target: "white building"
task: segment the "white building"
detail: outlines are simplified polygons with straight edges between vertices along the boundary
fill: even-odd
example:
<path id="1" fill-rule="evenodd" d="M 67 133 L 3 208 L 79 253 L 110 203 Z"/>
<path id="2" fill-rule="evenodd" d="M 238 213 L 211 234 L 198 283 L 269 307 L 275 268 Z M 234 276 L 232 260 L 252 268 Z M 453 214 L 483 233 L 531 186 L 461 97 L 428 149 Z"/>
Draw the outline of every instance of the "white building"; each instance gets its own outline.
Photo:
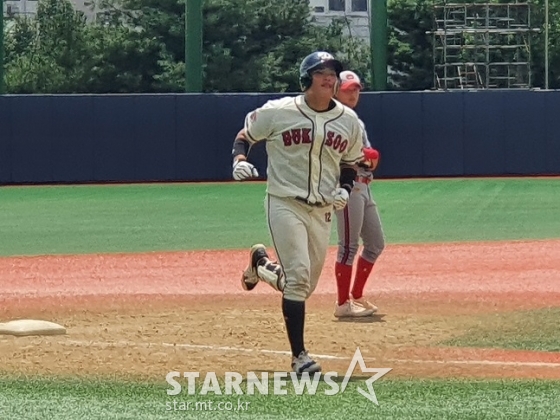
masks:
<path id="1" fill-rule="evenodd" d="M 369 43 L 370 38 L 369 23 L 369 0 L 310 0 L 310 4 L 315 21 L 319 24 L 329 24 L 332 19 L 338 17 L 346 17 L 349 22 L 349 26 L 346 32 L 353 36 L 360 38 Z"/>
<path id="2" fill-rule="evenodd" d="M 4 0 L 4 10 L 5 16 L 25 15 L 29 16 L 33 16 L 37 13 L 38 0 Z M 74 5 L 75 9 L 83 12 L 89 22 L 95 18 L 95 11 L 92 10 L 90 4 L 91 0 L 69 0 Z"/>

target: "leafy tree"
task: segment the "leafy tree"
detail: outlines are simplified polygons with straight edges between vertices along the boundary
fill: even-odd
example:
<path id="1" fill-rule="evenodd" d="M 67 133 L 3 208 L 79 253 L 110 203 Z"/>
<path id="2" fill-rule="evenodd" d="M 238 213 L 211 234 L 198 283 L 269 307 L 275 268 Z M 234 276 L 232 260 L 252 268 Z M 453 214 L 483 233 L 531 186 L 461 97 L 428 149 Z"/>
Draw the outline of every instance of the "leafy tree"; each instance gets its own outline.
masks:
<path id="1" fill-rule="evenodd" d="M 69 0 L 43 0 L 38 4 L 37 19 L 17 18 L 14 30 L 8 37 L 7 47 L 6 83 L 8 91 L 15 93 L 58 93 L 75 91 L 85 76 L 87 56 L 86 29 L 86 23 L 83 14 L 76 12 Z"/>
<path id="2" fill-rule="evenodd" d="M 177 61 L 184 61 L 184 3 L 180 0 L 99 0 L 92 3 L 105 12 L 104 18 L 95 25 L 94 36 L 94 54 L 96 61 L 95 73 L 92 80 L 92 88 L 97 92 L 132 92 L 137 93 L 181 91 L 184 83 L 179 81 L 184 74 L 183 67 Z"/>
<path id="3" fill-rule="evenodd" d="M 39 0 L 37 19 L 20 19 L 15 30 L 8 41 L 6 78 L 9 91 L 15 93 L 67 93 L 182 92 L 184 84 L 184 0 L 100 0 L 98 7 L 105 12 L 95 24 L 87 24 L 83 15 L 74 11 L 69 0 Z M 312 22 L 308 0 L 286 0 L 279 2 L 264 0 L 204 0 L 204 28 L 203 53 L 204 59 L 204 90 L 208 92 L 271 92 L 299 90 L 298 66 L 303 57 L 313 51 L 323 49 L 338 55 L 348 66 L 368 80 L 369 48 L 361 41 L 344 35 L 345 21 L 340 20 L 327 27 L 317 25 Z"/>
<path id="4" fill-rule="evenodd" d="M 105 15 L 94 24 L 86 24 L 84 16 L 74 11 L 69 0 L 39 0 L 37 19 L 18 18 L 5 39 L 6 86 L 10 93 L 73 93 L 182 92 L 184 84 L 184 0 L 97 0 Z M 314 24 L 308 0 L 204 0 L 203 54 L 204 62 L 204 91 L 209 92 L 282 92 L 299 90 L 298 65 L 303 57 L 312 51 L 321 49 L 333 52 L 351 69 L 359 73 L 369 86 L 370 48 L 358 39 L 346 35 L 348 23 L 344 18 L 335 20 L 327 27 Z M 432 39 L 426 32 L 433 29 L 433 5 L 443 0 L 388 0 L 390 89 L 419 90 L 433 88 L 433 62 Z M 560 88 L 560 0 L 550 0 L 550 88 Z M 544 86 L 544 31 L 531 37 L 534 86 Z M 531 11 L 533 26 L 544 28 L 544 0 L 533 0 Z"/>
<path id="5" fill-rule="evenodd" d="M 36 19 L 19 17 L 14 28 L 7 37 L 6 72 L 7 90 L 12 93 L 111 93 L 154 92 L 159 91 L 159 85 L 155 83 L 157 76 L 166 70 L 161 61 L 166 51 L 162 42 L 144 36 L 135 29 L 123 24 L 122 20 L 113 24 L 102 20 L 95 24 L 87 24 L 83 14 L 74 10 L 72 4 L 67 0 L 40 0 Z"/>
<path id="6" fill-rule="evenodd" d="M 533 86 L 545 87 L 545 0 L 533 0 L 531 3 L 531 20 L 533 26 L 541 29 L 541 32 L 532 36 L 531 40 L 532 60 L 533 65 L 532 69 L 533 73 Z M 560 0 L 549 0 L 549 88 L 554 89 L 560 89 Z"/>
<path id="7" fill-rule="evenodd" d="M 340 55 L 353 69 L 366 74 L 369 61 L 367 47 L 355 39 L 351 39 L 343 35 L 343 23 L 335 22 L 329 27 L 321 27 L 312 23 L 309 2 L 305 0 L 285 0 L 277 3 L 266 0 L 205 0 L 203 10 L 203 26 L 204 90 L 208 92 L 246 92 L 251 91 L 270 92 L 299 90 L 298 73 L 297 67 L 304 56 L 317 49 L 324 49 Z M 152 51 L 153 55 L 145 57 L 147 64 L 157 62 L 163 71 L 153 75 L 153 84 L 159 91 L 183 91 L 184 82 L 184 2 L 180 0 L 102 0 L 101 6 L 108 11 L 110 25 L 135 28 L 137 36 L 159 42 L 164 46 L 159 52 Z M 144 64 L 138 63 L 137 69 L 141 69 Z"/>
<path id="8" fill-rule="evenodd" d="M 433 9 L 434 0 L 388 0 L 388 19 L 389 23 L 388 34 L 388 63 L 391 69 L 390 76 L 391 88 L 398 90 L 419 90 L 430 89 L 433 85 L 433 57 L 431 36 L 425 33 L 433 29 Z"/>
<path id="9" fill-rule="evenodd" d="M 24 54 L 30 50 L 36 33 L 32 20 L 23 18 L 16 16 L 11 22 L 10 28 L 5 35 L 4 42 L 6 62 L 10 62 L 18 56 Z"/>
<path id="10" fill-rule="evenodd" d="M 359 39 L 345 35 L 344 30 L 347 24 L 345 19 L 334 20 L 327 28 L 311 25 L 306 29 L 307 33 L 301 37 L 289 37 L 281 44 L 267 53 L 263 60 L 263 69 L 258 90 L 267 92 L 286 91 L 299 91 L 299 64 L 303 58 L 311 52 L 317 50 L 325 50 L 333 53 L 344 63 L 345 67 L 354 71 L 364 79 L 366 86 L 371 83 L 370 76 L 370 51 L 368 46 Z"/>
<path id="11" fill-rule="evenodd" d="M 156 78 L 165 68 L 160 62 L 165 50 L 163 45 L 160 41 L 142 36 L 137 32 L 123 25 L 116 26 L 106 25 L 92 25 L 88 30 L 90 58 L 90 67 L 85 85 L 88 92 L 103 93 L 150 93 L 160 91 L 155 83 Z"/>

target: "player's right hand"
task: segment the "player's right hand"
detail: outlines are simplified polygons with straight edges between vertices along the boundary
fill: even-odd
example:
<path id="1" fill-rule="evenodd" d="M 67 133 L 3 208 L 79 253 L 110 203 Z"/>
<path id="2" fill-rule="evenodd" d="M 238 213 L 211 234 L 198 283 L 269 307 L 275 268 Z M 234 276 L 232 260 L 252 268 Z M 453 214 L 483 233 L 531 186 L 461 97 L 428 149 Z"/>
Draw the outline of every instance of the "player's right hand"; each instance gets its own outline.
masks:
<path id="1" fill-rule="evenodd" d="M 233 178 L 238 181 L 241 181 L 253 178 L 257 178 L 259 175 L 257 169 L 252 164 L 248 162 L 243 160 L 238 161 L 234 162 L 233 169 Z"/>
<path id="2" fill-rule="evenodd" d="M 346 206 L 349 199 L 349 195 L 348 191 L 344 188 L 337 188 L 335 192 L 333 204 L 334 209 L 338 211 L 339 210 L 341 210 Z"/>

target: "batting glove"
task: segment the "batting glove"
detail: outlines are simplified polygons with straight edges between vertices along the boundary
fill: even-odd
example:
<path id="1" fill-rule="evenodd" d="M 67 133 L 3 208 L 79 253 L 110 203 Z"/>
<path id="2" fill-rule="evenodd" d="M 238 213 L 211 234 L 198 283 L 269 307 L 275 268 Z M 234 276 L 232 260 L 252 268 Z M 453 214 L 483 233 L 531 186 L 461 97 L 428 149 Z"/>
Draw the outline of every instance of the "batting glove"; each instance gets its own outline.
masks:
<path id="1" fill-rule="evenodd" d="M 259 175 L 257 169 L 250 163 L 246 161 L 242 160 L 234 162 L 233 171 L 233 178 L 238 181 L 241 181 L 253 178 L 257 178 Z"/>
<path id="2" fill-rule="evenodd" d="M 340 210 L 344 208 L 347 204 L 349 198 L 349 194 L 347 190 L 343 188 L 337 188 L 335 192 L 333 204 L 334 209 L 336 210 Z"/>
<path id="3" fill-rule="evenodd" d="M 371 171 L 375 170 L 377 166 L 379 157 L 379 153 L 376 149 L 370 148 L 364 148 L 363 150 L 364 158 L 363 162 L 358 166 L 360 166 Z"/>

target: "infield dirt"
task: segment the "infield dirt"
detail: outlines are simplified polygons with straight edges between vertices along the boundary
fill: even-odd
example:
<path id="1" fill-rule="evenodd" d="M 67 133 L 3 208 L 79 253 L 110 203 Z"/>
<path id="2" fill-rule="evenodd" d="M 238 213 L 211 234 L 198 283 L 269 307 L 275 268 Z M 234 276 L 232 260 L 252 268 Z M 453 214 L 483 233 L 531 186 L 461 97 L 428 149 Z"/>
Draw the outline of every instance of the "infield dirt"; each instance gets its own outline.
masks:
<path id="1" fill-rule="evenodd" d="M 289 371 L 290 356 L 280 306 L 280 295 L 263 283 L 250 293 L 241 290 L 239 278 L 248 261 L 248 250 L 21 257 L 0 258 L 0 321 L 27 318 L 45 319 L 65 325 L 68 335 L 49 337 L 22 337 L 0 336 L 1 371 L 9 374 L 91 376 L 134 378 L 163 381 L 168 371 Z M 391 377 L 560 378 L 560 353 L 546 352 L 446 347 L 440 343 L 476 327 L 482 314 L 560 306 L 560 241 L 545 241 L 404 245 L 389 245 L 375 267 L 365 294 L 380 307 L 379 313 L 370 319 L 342 323 L 333 317 L 336 286 L 333 274 L 335 249 L 331 247 L 319 286 L 307 305 L 306 342 L 311 353 L 329 356 L 318 359 L 326 370 L 344 373 L 358 345 L 369 366 L 392 368 Z"/>

